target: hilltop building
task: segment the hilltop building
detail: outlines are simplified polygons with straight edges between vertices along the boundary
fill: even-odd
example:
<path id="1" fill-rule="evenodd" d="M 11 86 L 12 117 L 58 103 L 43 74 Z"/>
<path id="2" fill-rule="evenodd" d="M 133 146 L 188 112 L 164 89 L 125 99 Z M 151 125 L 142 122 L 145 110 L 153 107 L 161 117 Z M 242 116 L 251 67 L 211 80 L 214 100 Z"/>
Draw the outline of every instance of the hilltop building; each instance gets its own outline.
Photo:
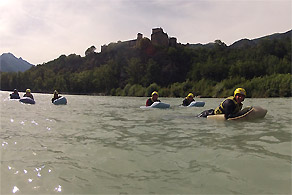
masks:
<path id="1" fill-rule="evenodd" d="M 177 45 L 177 39 L 174 37 L 170 37 L 169 40 L 169 46 L 172 47 L 176 47 Z"/>
<path id="2" fill-rule="evenodd" d="M 165 47 L 176 47 L 177 43 L 177 39 L 174 37 L 168 37 L 167 33 L 163 32 L 163 29 L 161 28 L 154 28 L 153 30 L 152 28 L 151 41 L 151 42 L 153 45 Z M 112 45 L 124 47 L 133 47 L 137 46 L 140 40 L 143 39 L 143 35 L 142 33 L 138 33 L 136 39 L 127 41 L 119 41 L 116 43 L 110 43 L 109 45 L 105 45 L 101 46 L 101 52 L 105 51 Z"/>
<path id="3" fill-rule="evenodd" d="M 154 45 L 158 46 L 162 46 L 167 47 L 169 44 L 169 39 L 167 33 L 164 33 L 162 28 L 154 28 L 156 29 L 152 29 L 151 39 L 151 43 Z"/>
<path id="4" fill-rule="evenodd" d="M 134 47 L 139 43 L 137 42 L 143 38 L 143 34 L 139 33 L 137 35 L 137 39 L 126 41 L 119 41 L 116 43 L 110 43 L 109 45 L 105 45 L 101 46 L 101 52 L 106 51 L 107 48 L 111 45 L 115 45 L 115 46 L 117 45 L 123 47 Z"/>

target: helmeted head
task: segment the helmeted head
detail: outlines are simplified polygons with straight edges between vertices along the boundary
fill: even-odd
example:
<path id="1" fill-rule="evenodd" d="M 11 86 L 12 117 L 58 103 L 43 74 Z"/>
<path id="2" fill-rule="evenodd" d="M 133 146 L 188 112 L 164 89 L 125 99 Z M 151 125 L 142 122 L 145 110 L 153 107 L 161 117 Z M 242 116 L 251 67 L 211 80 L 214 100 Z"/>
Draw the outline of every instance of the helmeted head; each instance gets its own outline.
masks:
<path id="1" fill-rule="evenodd" d="M 31 90 L 30 89 L 26 89 L 26 93 L 31 93 Z"/>
<path id="2" fill-rule="evenodd" d="M 189 93 L 187 96 L 187 98 L 193 98 L 194 97 L 193 93 Z"/>
<path id="3" fill-rule="evenodd" d="M 157 91 L 153 91 L 151 95 L 152 96 L 152 100 L 155 101 L 158 99 L 158 92 Z"/>
<path id="4" fill-rule="evenodd" d="M 158 95 L 158 92 L 157 91 L 153 91 L 151 95 L 153 97 L 155 95 L 159 96 Z"/>
<path id="5" fill-rule="evenodd" d="M 19 91 L 16 89 L 14 89 L 14 93 L 17 93 Z"/>
<path id="6" fill-rule="evenodd" d="M 53 95 L 55 99 L 56 98 L 58 97 L 58 92 L 59 91 L 55 90 Z"/>
<path id="7" fill-rule="evenodd" d="M 244 101 L 246 94 L 246 93 L 245 89 L 241 88 L 237 88 L 234 92 L 234 97 L 236 101 L 236 102 L 240 103 Z"/>
<path id="8" fill-rule="evenodd" d="M 237 88 L 234 92 L 234 97 L 238 94 L 244 95 L 244 98 L 246 96 L 246 92 L 245 89 L 241 88 Z"/>

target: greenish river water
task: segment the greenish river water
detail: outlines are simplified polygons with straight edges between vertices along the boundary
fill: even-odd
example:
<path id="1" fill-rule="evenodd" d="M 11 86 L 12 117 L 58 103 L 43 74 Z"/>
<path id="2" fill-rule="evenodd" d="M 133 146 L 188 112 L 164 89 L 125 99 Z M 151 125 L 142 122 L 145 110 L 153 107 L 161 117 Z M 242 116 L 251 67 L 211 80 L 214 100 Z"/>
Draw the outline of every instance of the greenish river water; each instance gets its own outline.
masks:
<path id="1" fill-rule="evenodd" d="M 223 121 L 213 121 L 194 117 L 205 109 L 215 108 L 224 99 L 214 98 L 196 100 L 207 102 L 204 108 L 184 108 L 177 106 L 182 103 L 182 98 L 159 98 L 172 106 L 168 109 L 141 109 L 148 98 L 88 96 L 66 95 L 68 105 L 58 106 L 51 104 L 52 95 L 44 94 L 35 94 L 36 105 L 27 105 L 14 100 L 8 100 L 9 92 L 0 91 L 1 108 L 1 131 L 0 136 L 1 150 L 1 194 L 182 194 L 291 194 L 291 148 L 292 98 L 246 99 L 243 106 L 261 106 L 269 111 L 264 119 L 249 122 Z"/>

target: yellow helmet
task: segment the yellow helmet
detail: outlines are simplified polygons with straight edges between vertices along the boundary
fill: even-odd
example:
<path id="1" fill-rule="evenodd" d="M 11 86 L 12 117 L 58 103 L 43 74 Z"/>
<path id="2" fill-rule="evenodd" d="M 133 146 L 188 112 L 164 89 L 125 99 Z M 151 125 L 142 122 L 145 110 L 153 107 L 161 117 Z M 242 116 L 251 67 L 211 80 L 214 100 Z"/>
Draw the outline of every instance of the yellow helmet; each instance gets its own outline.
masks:
<path id="1" fill-rule="evenodd" d="M 30 89 L 26 89 L 26 92 L 29 93 L 32 91 Z"/>
<path id="2" fill-rule="evenodd" d="M 157 91 L 153 91 L 151 95 L 152 95 L 152 96 L 156 94 L 157 96 L 158 94 L 158 92 Z"/>
<path id="3" fill-rule="evenodd" d="M 246 96 L 246 93 L 245 89 L 241 88 L 237 88 L 234 92 L 234 96 L 235 98 L 236 94 L 241 94 L 245 96 Z"/>
<path id="4" fill-rule="evenodd" d="M 58 91 L 56 90 L 55 89 L 54 94 L 58 94 Z"/>
<path id="5" fill-rule="evenodd" d="M 190 93 L 186 96 L 189 97 L 194 97 L 193 93 Z"/>

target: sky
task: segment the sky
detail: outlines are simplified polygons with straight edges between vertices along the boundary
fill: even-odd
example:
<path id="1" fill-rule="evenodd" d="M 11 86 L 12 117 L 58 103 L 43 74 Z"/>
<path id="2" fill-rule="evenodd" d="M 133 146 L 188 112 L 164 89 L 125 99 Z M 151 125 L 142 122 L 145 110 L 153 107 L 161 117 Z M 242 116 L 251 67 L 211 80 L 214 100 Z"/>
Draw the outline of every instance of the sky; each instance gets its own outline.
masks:
<path id="1" fill-rule="evenodd" d="M 199 43 L 204 44 L 220 40 L 228 45 L 244 38 L 253 39 L 276 33 L 283 33 L 292 29 L 292 0 L 0 0 L 0 54 L 9 52 L 35 65 L 45 63 L 55 59 L 62 55 L 78 54 L 84 57 L 86 49 L 93 45 L 97 48 L 95 52 L 100 52 L 101 46 L 113 42 L 124 41 L 136 39 L 138 33 L 142 33 L 144 37 L 151 38 L 152 29 L 161 27 L 169 37 L 176 37 L 178 42 L 183 44 L 190 43 L 195 44 Z"/>

